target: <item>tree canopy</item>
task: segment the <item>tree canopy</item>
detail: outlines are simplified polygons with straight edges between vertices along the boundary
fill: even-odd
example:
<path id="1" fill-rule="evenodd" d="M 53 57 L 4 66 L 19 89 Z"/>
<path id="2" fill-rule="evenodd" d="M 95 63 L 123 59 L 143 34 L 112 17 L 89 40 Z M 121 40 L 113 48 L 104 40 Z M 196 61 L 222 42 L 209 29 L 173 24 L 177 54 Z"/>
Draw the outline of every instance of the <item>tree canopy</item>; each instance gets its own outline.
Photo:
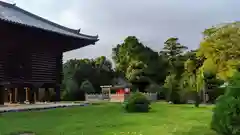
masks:
<path id="1" fill-rule="evenodd" d="M 76 93 L 82 94 L 86 92 L 93 92 L 97 93 L 101 92 L 101 90 L 100 86 L 103 85 L 107 85 L 112 84 L 112 81 L 115 76 L 111 62 L 104 56 L 102 56 L 95 59 L 74 59 L 70 60 L 63 64 L 63 72 L 64 76 L 63 80 L 63 84 L 62 86 L 65 92 L 66 96 L 66 97 L 70 97 L 72 95 L 76 95 Z"/>
<path id="2" fill-rule="evenodd" d="M 114 49 L 113 47 L 113 59 L 116 65 L 116 71 L 118 71 L 122 73 L 130 82 L 135 83 L 137 82 L 149 84 L 151 81 L 155 82 L 159 84 L 163 84 L 164 81 L 167 73 L 167 69 L 166 67 L 168 66 L 166 62 L 159 54 L 148 47 L 143 45 L 135 36 L 130 36 L 126 38 L 122 44 L 118 44 Z"/>
<path id="3" fill-rule="evenodd" d="M 171 37 L 164 42 L 162 50 L 154 50 L 144 44 L 135 36 L 127 36 L 122 44 L 117 44 L 112 50 L 112 55 L 113 63 L 104 56 L 101 56 L 95 59 L 75 59 L 67 61 L 63 66 L 64 79 L 63 80 L 63 88 L 67 94 L 72 92 L 70 91 L 92 92 L 99 93 L 101 84 L 102 85 L 118 84 L 117 80 L 120 78 L 127 81 L 132 84 L 134 90 L 157 92 L 163 92 L 157 89 L 164 88 L 164 95 L 170 100 L 174 98 L 175 103 L 183 97 L 189 92 L 194 92 L 198 95 L 200 95 L 207 90 L 217 91 L 220 85 L 228 81 L 238 69 L 240 62 L 240 22 L 235 22 L 233 23 L 223 24 L 211 27 L 203 31 L 203 37 L 199 47 L 195 50 L 188 50 L 188 48 L 179 42 L 178 37 Z"/>
<path id="4" fill-rule="evenodd" d="M 228 80 L 236 71 L 236 66 L 239 65 L 240 51 L 240 22 L 236 22 L 234 23 L 224 24 L 222 25 L 213 27 L 209 29 L 207 29 L 203 32 L 204 36 L 204 40 L 200 43 L 200 47 L 197 52 L 197 56 L 200 57 L 204 57 L 205 59 L 203 63 L 203 66 L 204 70 L 216 71 L 218 77 L 224 80 Z"/>

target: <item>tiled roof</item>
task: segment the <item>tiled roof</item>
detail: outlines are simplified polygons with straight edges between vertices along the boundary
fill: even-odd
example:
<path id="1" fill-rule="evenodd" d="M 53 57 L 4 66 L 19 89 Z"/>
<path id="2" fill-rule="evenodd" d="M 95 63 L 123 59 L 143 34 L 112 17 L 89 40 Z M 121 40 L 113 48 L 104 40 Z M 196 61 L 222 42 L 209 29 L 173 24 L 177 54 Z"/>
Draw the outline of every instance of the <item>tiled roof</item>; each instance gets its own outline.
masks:
<path id="1" fill-rule="evenodd" d="M 76 30 L 65 27 L 55 23 L 43 18 L 33 14 L 16 6 L 15 4 L 11 4 L 0 1 L 0 19 L 1 21 L 5 21 L 7 22 L 25 26 L 32 27 L 44 30 L 51 32 L 53 32 L 67 36 L 69 36 L 82 39 L 94 40 L 98 40 L 98 36 L 93 36 L 85 35 L 80 33 L 80 30 Z"/>

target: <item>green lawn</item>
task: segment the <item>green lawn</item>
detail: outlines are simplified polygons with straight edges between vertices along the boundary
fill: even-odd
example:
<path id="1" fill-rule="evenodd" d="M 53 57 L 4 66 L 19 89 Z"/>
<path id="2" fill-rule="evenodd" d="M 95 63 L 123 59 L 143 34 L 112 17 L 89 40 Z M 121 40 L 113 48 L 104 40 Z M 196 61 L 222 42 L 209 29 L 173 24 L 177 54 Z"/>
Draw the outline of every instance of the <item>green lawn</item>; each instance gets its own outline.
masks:
<path id="1" fill-rule="evenodd" d="M 123 111 L 120 104 L 107 104 L 90 106 L 86 107 L 66 108 L 56 109 L 44 111 L 1 114 L 0 119 L 0 135 L 4 135 L 16 131 L 32 131 L 37 133 L 37 135 L 217 135 L 209 129 L 209 125 L 211 118 L 212 110 L 211 112 L 211 107 L 207 107 L 193 108 L 192 105 L 171 105 L 163 103 L 156 103 L 152 105 L 153 110 L 149 113 L 128 114 Z"/>

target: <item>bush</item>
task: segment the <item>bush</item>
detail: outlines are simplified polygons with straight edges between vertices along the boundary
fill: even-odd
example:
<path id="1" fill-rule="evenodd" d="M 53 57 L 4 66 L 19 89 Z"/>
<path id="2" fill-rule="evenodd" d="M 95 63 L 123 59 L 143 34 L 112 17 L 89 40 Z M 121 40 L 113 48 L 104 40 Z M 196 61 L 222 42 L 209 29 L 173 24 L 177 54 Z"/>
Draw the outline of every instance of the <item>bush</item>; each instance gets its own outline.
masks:
<path id="1" fill-rule="evenodd" d="M 236 73 L 231 81 L 230 81 L 228 86 L 227 87 L 225 94 L 219 97 L 216 102 L 216 106 L 213 111 L 214 112 L 213 115 L 211 124 L 211 128 L 218 133 L 224 135 L 239 135 L 240 133 L 240 73 Z"/>
<path id="2" fill-rule="evenodd" d="M 126 105 L 124 106 L 126 111 L 129 112 L 149 112 L 150 108 L 150 102 L 147 98 L 146 96 L 139 92 L 138 92 L 131 94 L 127 100 L 124 104 Z"/>

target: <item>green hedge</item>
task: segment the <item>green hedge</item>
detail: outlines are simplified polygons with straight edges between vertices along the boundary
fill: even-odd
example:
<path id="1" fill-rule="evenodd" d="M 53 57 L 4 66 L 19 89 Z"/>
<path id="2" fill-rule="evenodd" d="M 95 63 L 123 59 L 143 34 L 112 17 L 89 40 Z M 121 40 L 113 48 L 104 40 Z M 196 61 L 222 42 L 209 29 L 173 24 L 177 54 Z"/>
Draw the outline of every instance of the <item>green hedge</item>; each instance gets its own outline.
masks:
<path id="1" fill-rule="evenodd" d="M 146 96 L 139 92 L 137 92 L 132 94 L 131 94 L 127 100 L 125 101 L 124 106 L 125 110 L 128 112 L 149 112 L 150 108 L 150 102 L 147 98 Z"/>
<path id="2" fill-rule="evenodd" d="M 211 128 L 219 134 L 224 135 L 240 135 L 240 74 L 239 72 L 234 75 L 234 76 L 227 87 L 225 94 L 221 96 L 217 99 L 216 106 L 213 111 L 214 112 L 213 115 L 211 124 Z"/>

